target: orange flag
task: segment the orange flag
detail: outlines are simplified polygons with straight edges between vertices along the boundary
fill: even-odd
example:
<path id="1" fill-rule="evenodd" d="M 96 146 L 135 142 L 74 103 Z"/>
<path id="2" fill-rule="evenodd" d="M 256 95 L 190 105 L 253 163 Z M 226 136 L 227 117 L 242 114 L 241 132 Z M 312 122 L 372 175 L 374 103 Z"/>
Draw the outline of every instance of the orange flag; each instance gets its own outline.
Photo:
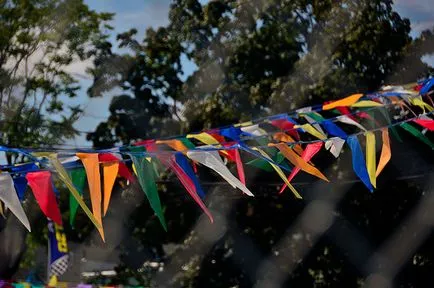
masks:
<path id="1" fill-rule="evenodd" d="M 185 152 L 185 151 L 189 149 L 183 144 L 183 142 L 177 139 L 172 139 L 168 140 L 159 140 L 155 142 L 158 144 L 166 144 L 173 149 L 177 151 Z"/>
<path id="2" fill-rule="evenodd" d="M 282 132 L 278 132 L 273 135 L 274 140 L 282 142 L 289 143 L 297 142 L 290 136 L 289 135 Z M 303 149 L 300 144 L 296 144 L 295 146 L 294 144 L 294 149 L 300 156 L 303 152 Z"/>
<path id="3" fill-rule="evenodd" d="M 119 163 L 117 162 L 104 162 L 106 163 L 102 163 L 103 170 L 104 188 L 104 192 L 103 211 L 103 215 L 105 216 L 107 212 L 110 200 L 113 187 L 118 173 L 119 167 Z"/>
<path id="4" fill-rule="evenodd" d="M 89 188 L 92 207 L 92 210 L 95 218 L 101 226 L 98 230 L 104 242 L 105 242 L 104 232 L 102 227 L 101 206 L 102 195 L 101 194 L 101 178 L 100 174 L 99 167 L 98 153 L 76 153 L 76 156 L 80 158 L 86 171 Z"/>
<path id="5" fill-rule="evenodd" d="M 287 159 L 295 166 L 308 173 L 326 181 L 329 182 L 329 180 L 315 167 L 307 163 L 307 162 L 291 149 L 284 143 L 281 143 L 277 144 L 269 144 L 270 146 L 274 146 L 278 148 Z"/>
<path id="6" fill-rule="evenodd" d="M 329 110 L 333 109 L 337 107 L 344 106 L 350 106 L 356 103 L 363 95 L 364 94 L 354 94 L 352 95 L 347 97 L 330 103 L 326 104 L 323 105 L 323 110 Z"/>
<path id="7" fill-rule="evenodd" d="M 376 178 L 379 175 L 391 158 L 391 152 L 388 128 L 383 128 L 382 131 L 382 143 L 383 141 L 382 148 L 380 158 L 376 172 Z"/>

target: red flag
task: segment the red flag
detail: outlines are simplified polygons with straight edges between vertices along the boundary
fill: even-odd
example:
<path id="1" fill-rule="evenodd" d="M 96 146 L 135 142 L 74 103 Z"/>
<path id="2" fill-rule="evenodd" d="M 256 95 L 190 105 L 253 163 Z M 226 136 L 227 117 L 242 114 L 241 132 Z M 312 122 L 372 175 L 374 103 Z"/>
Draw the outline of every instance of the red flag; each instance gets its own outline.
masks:
<path id="1" fill-rule="evenodd" d="M 61 215 L 53 188 L 51 178 L 51 173 L 48 171 L 38 171 L 34 172 L 26 173 L 26 177 L 28 184 L 32 190 L 36 200 L 44 214 L 58 225 L 62 225 L 62 219 Z"/>
<path id="2" fill-rule="evenodd" d="M 308 144 L 304 150 L 301 156 L 306 162 L 309 162 L 313 157 L 316 154 L 321 150 L 323 143 L 324 142 L 316 142 L 314 143 Z M 301 169 L 300 167 L 296 166 L 295 166 L 292 171 L 288 178 L 288 182 L 290 182 Z M 284 184 L 281 189 L 279 193 L 283 192 L 287 186 L 288 185 Z"/>
<path id="3" fill-rule="evenodd" d="M 431 131 L 434 131 L 434 120 L 422 119 L 415 119 L 414 122 L 427 129 Z"/>
<path id="4" fill-rule="evenodd" d="M 284 131 L 293 136 L 296 140 L 300 140 L 300 137 L 296 129 L 294 129 L 294 124 L 289 121 L 285 119 L 279 119 L 271 121 L 272 125 Z"/>

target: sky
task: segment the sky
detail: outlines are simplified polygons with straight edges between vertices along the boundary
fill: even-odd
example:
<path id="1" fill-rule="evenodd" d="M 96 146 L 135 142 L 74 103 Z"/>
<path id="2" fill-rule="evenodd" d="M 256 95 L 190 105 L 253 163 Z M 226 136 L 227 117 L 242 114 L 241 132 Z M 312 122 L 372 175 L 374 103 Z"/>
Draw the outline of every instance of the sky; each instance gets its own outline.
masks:
<path id="1" fill-rule="evenodd" d="M 137 28 L 139 36 L 144 35 L 145 30 L 149 27 L 159 27 L 168 23 L 169 0 L 126 0 L 122 1 L 116 0 L 85 0 L 89 7 L 99 12 L 112 12 L 116 14 L 112 23 L 115 28 L 112 34 L 112 41 L 117 33 L 123 32 L 133 28 Z M 79 76 L 82 87 L 78 98 L 69 100 L 71 104 L 82 103 L 85 107 L 84 115 L 79 119 L 75 125 L 76 129 L 80 131 L 93 131 L 100 122 L 105 120 L 109 115 L 108 109 L 110 102 L 116 91 L 109 92 L 102 97 L 90 99 L 86 93 L 87 88 L 91 85 L 91 79 L 85 75 L 85 68 L 91 63 L 78 63 L 70 67 L 70 71 Z M 396 0 L 394 5 L 396 10 L 402 16 L 411 19 L 412 30 L 411 34 L 414 38 L 423 30 L 434 26 L 434 6 L 431 0 Z M 93 143 L 86 141 L 86 133 L 82 133 L 73 140 L 67 142 L 66 144 L 81 147 L 90 147 Z M 184 78 L 194 71 L 194 65 L 183 58 Z M 434 66 L 434 56 L 423 59 Z"/>

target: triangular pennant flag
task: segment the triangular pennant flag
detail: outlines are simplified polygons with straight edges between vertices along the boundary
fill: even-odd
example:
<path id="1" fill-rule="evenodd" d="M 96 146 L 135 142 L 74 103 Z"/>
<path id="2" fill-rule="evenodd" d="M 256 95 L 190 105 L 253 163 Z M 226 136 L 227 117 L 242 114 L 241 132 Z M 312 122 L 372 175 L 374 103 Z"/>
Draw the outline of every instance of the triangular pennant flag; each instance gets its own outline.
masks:
<path id="1" fill-rule="evenodd" d="M 390 117 L 386 108 L 383 107 L 379 109 L 379 110 L 383 116 L 386 121 L 387 125 L 389 126 L 392 133 L 397 140 L 402 143 L 403 142 L 398 132 L 398 131 L 394 125 L 391 125 L 391 121 Z"/>
<path id="2" fill-rule="evenodd" d="M 27 187 L 27 181 L 24 174 L 28 172 L 34 171 L 38 171 L 39 167 L 34 163 L 24 163 L 26 164 L 21 164 L 14 166 L 13 165 L 10 169 L 11 173 L 14 174 L 13 180 L 14 182 L 15 188 L 18 194 L 20 201 L 23 201 Z"/>
<path id="3" fill-rule="evenodd" d="M 224 164 L 219 155 L 217 151 L 188 151 L 187 156 L 191 159 L 208 167 L 216 172 L 223 178 L 232 186 L 239 189 L 249 196 L 254 196 L 248 188 L 235 177 L 233 175 L 229 170 Z"/>
<path id="4" fill-rule="evenodd" d="M 419 97 L 412 98 L 408 98 L 409 102 L 413 105 L 418 106 L 423 110 L 423 113 L 427 112 L 424 110 L 426 109 L 430 112 L 434 110 L 434 108 L 430 105 L 426 103 L 423 101 L 421 96 L 417 96 Z"/>
<path id="5" fill-rule="evenodd" d="M 368 131 L 363 126 L 354 120 L 345 115 L 341 115 L 343 116 L 338 116 L 336 119 L 341 122 L 347 124 L 352 125 L 357 127 L 363 131 Z"/>
<path id="6" fill-rule="evenodd" d="M 13 181 L 19 198 L 21 202 L 22 201 L 24 200 L 25 192 L 27 188 L 27 181 L 25 177 L 26 176 L 19 176 L 15 177 L 14 176 Z"/>
<path id="7" fill-rule="evenodd" d="M 301 125 L 297 126 L 294 127 L 301 128 L 310 134 L 317 138 L 321 140 L 324 140 L 328 138 L 323 134 L 317 130 L 311 125 L 306 123 L 306 124 Z"/>
<path id="8" fill-rule="evenodd" d="M 370 181 L 368 172 L 367 172 L 365 160 L 360 144 L 357 138 L 357 136 L 349 136 L 347 139 L 347 143 L 350 148 L 352 152 L 352 161 L 353 169 L 356 174 L 362 181 L 365 185 L 371 192 L 373 191 L 373 187 Z"/>
<path id="9" fill-rule="evenodd" d="M 382 149 L 379 162 L 376 171 L 376 178 L 380 174 L 388 162 L 390 161 L 391 157 L 390 139 L 389 138 L 388 128 L 383 128 L 382 131 Z"/>
<path id="10" fill-rule="evenodd" d="M 308 173 L 328 182 L 330 182 L 329 181 L 326 176 L 323 175 L 317 168 L 313 166 L 308 163 L 301 157 L 285 144 L 284 143 L 281 143 L 277 144 L 270 144 L 270 145 L 277 147 L 288 160 L 295 166 Z"/>
<path id="11" fill-rule="evenodd" d="M 179 139 L 184 145 L 185 146 L 189 149 L 194 149 L 195 147 L 195 146 L 189 139 L 185 138 L 179 138 Z"/>
<path id="12" fill-rule="evenodd" d="M 215 222 L 214 221 L 212 215 L 205 205 L 202 201 L 197 192 L 197 188 L 195 184 L 197 179 L 195 181 L 196 174 L 192 180 L 179 165 L 176 161 L 174 155 L 171 156 L 163 154 L 157 157 L 165 166 L 170 168 L 175 173 L 182 184 L 193 199 L 199 206 L 209 218 L 211 223 Z M 200 183 L 199 186 L 200 188 Z"/>
<path id="13" fill-rule="evenodd" d="M 171 139 L 169 140 L 159 140 L 155 142 L 158 144 L 165 144 L 167 145 L 176 151 L 185 151 L 189 149 L 184 145 L 184 143 L 183 142 L 177 139 Z"/>
<path id="14" fill-rule="evenodd" d="M 340 154 L 344 144 L 345 144 L 345 140 L 335 137 L 333 138 L 328 139 L 330 140 L 325 141 L 325 146 L 326 150 L 329 150 L 332 155 L 336 158 L 338 158 Z"/>
<path id="15" fill-rule="evenodd" d="M 4 173 L 0 173 L 0 199 L 4 204 L 17 218 L 26 228 L 30 233 L 31 231 L 30 224 L 28 219 L 22 207 L 19 199 L 16 192 L 12 178 L 10 174 Z"/>
<path id="16" fill-rule="evenodd" d="M 367 171 L 369 175 L 370 181 L 373 187 L 376 188 L 376 149 L 375 134 L 372 132 L 366 132 L 366 161 Z"/>
<path id="17" fill-rule="evenodd" d="M 86 205 L 83 200 L 79 193 L 72 182 L 68 174 L 63 166 L 59 160 L 58 161 L 57 153 L 47 152 L 37 152 L 32 154 L 41 157 L 45 157 L 49 160 L 51 164 L 55 169 L 59 177 L 65 184 L 69 190 L 80 206 L 92 222 L 98 229 L 103 226 L 96 220 L 92 213 Z"/>
<path id="18" fill-rule="evenodd" d="M 347 135 L 341 128 L 328 119 L 324 119 L 321 115 L 315 112 L 308 113 L 308 115 L 315 121 L 320 122 L 327 132 L 332 135 L 338 137 L 346 139 Z"/>
<path id="19" fill-rule="evenodd" d="M 240 139 L 240 137 L 243 133 L 239 127 L 228 127 L 230 128 L 221 129 L 220 131 L 220 135 L 221 135 L 235 141 L 239 141 Z"/>
<path id="20" fill-rule="evenodd" d="M 323 105 L 323 110 L 328 110 L 341 106 L 350 106 L 356 103 L 363 95 L 364 94 L 354 94 L 352 95 L 347 97 L 330 103 Z"/>
<path id="21" fill-rule="evenodd" d="M 209 134 L 205 132 L 201 132 L 203 133 L 193 134 L 189 134 L 185 137 L 189 138 L 193 138 L 196 139 L 205 144 L 210 145 L 216 145 L 220 143 L 214 138 L 214 137 Z"/>
<path id="22" fill-rule="evenodd" d="M 118 174 L 122 177 L 126 179 L 130 182 L 134 182 L 135 180 L 134 176 L 131 173 L 127 166 L 115 156 L 109 153 L 101 153 L 97 156 L 99 157 L 99 161 L 104 163 L 105 162 L 118 162 L 119 164 L 118 170 Z"/>
<path id="23" fill-rule="evenodd" d="M 411 125 L 405 122 L 404 122 L 400 124 L 400 126 L 411 134 L 416 137 L 420 140 L 426 144 L 432 148 L 430 149 L 434 149 L 434 143 L 429 140 L 431 139 L 429 139 L 417 129 Z"/>
<path id="24" fill-rule="evenodd" d="M 383 106 L 383 104 L 374 101 L 368 100 L 364 100 L 357 102 L 351 105 L 351 107 L 357 107 L 361 108 L 368 107 L 374 107 Z"/>
<path id="25" fill-rule="evenodd" d="M 238 150 L 239 149 L 233 149 L 235 150 L 230 150 L 234 153 L 235 157 L 237 172 L 240 180 L 245 186 L 246 184 L 244 169 L 243 164 L 241 160 L 240 154 Z"/>
<path id="26" fill-rule="evenodd" d="M 287 143 L 288 144 L 297 142 L 292 138 L 292 137 L 282 132 L 278 132 L 273 135 L 274 140 L 281 142 Z M 303 152 L 303 149 L 300 144 L 296 144 L 294 145 L 294 149 L 300 156 Z"/>
<path id="27" fill-rule="evenodd" d="M 272 120 L 271 123 L 273 125 L 285 132 L 293 136 L 296 140 L 300 140 L 300 137 L 297 131 L 298 130 L 293 127 L 298 124 L 292 119 L 288 117 L 284 118 L 286 119 L 280 119 Z"/>
<path id="28" fill-rule="evenodd" d="M 72 182 L 80 195 L 83 195 L 83 190 L 85 186 L 86 178 L 86 173 L 84 169 L 82 168 L 76 168 L 68 171 L 69 176 L 72 180 Z M 70 224 L 73 228 L 74 224 L 76 215 L 79 204 L 72 194 L 70 194 L 69 204 L 70 208 Z"/>
<path id="29" fill-rule="evenodd" d="M 415 119 L 414 122 L 427 129 L 431 131 L 434 131 L 434 120 L 428 119 Z"/>
<path id="30" fill-rule="evenodd" d="M 200 185 L 199 181 L 196 176 L 192 168 L 188 162 L 188 160 L 183 154 L 179 153 L 175 153 L 175 157 L 174 158 L 179 167 L 182 168 L 185 173 L 190 179 L 195 187 L 197 193 L 201 198 L 205 198 L 205 194 L 203 190 Z"/>
<path id="31" fill-rule="evenodd" d="M 130 154 L 133 163 L 137 170 L 137 174 L 141 188 L 147 197 L 151 207 L 154 211 L 165 231 L 167 231 L 167 228 L 163 212 L 154 177 L 154 172 L 151 163 L 147 160 L 145 156 L 141 155 L 136 155 Z"/>
<path id="32" fill-rule="evenodd" d="M 101 183 L 101 178 L 100 174 L 98 153 L 76 153 L 76 156 L 80 158 L 86 171 L 87 179 L 89 187 L 89 190 L 92 207 L 93 214 L 95 218 L 101 226 L 98 230 L 100 234 L 103 241 L 105 241 L 104 231 L 102 225 L 101 206 L 102 202 Z"/>
<path id="33" fill-rule="evenodd" d="M 103 211 L 103 215 L 105 216 L 107 212 L 111 196 L 113 187 L 119 170 L 119 162 L 103 162 L 102 165 L 103 170 L 104 192 Z"/>
<path id="34" fill-rule="evenodd" d="M 31 172 L 26 174 L 26 178 L 28 183 L 32 190 L 36 200 L 40 207 L 43 213 L 54 222 L 57 224 L 62 225 L 62 219 L 61 215 L 56 198 L 53 188 L 51 177 L 51 173 L 48 171 L 37 171 L 35 172 Z"/>
<path id="35" fill-rule="evenodd" d="M 315 113 L 309 113 L 307 114 L 302 114 L 305 119 L 319 132 L 324 135 L 326 135 L 326 134 L 322 129 L 317 120 L 309 116 L 310 115 L 315 115 Z"/>
<path id="36" fill-rule="evenodd" d="M 257 124 L 249 126 L 243 127 L 242 126 L 241 131 L 242 131 L 253 136 L 260 136 L 267 135 L 267 132 L 261 128 L 260 128 L 258 124 Z"/>
<path id="37" fill-rule="evenodd" d="M 307 145 L 301 156 L 306 162 L 309 162 L 313 157 L 315 155 L 321 150 L 323 143 L 321 142 L 315 142 L 317 143 L 312 143 Z M 291 172 L 291 173 L 288 178 L 288 180 L 290 183 L 295 176 L 301 169 L 301 168 L 296 166 Z M 279 192 L 279 194 L 283 192 L 287 186 L 288 185 L 284 184 Z"/>
<path id="38" fill-rule="evenodd" d="M 303 198 L 301 196 L 293 186 L 293 185 L 289 183 L 286 176 L 279 166 L 275 165 L 270 157 L 266 152 L 261 149 L 257 147 L 252 148 L 256 150 L 263 156 L 263 157 L 270 160 L 269 164 L 270 164 L 277 173 L 288 187 L 292 191 L 296 198 L 301 199 Z"/>
<path id="39" fill-rule="evenodd" d="M 272 172 L 273 170 L 272 166 L 266 161 L 261 158 L 259 159 L 254 159 L 246 163 L 246 164 L 257 168 L 263 170 L 267 172 Z"/>

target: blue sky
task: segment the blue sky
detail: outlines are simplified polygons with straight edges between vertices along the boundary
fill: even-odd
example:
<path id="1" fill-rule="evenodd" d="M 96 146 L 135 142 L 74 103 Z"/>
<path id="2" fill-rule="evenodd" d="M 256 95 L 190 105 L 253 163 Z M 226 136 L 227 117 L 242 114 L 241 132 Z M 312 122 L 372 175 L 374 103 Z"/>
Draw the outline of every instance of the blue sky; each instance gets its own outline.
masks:
<path id="1" fill-rule="evenodd" d="M 168 23 L 169 0 L 126 0 L 122 1 L 116 0 L 84 0 L 91 8 L 101 12 L 112 12 L 116 13 L 114 20 L 112 24 L 115 28 L 113 35 L 127 30 L 131 28 L 137 28 L 139 31 L 139 36 L 144 35 L 144 31 L 150 26 L 157 27 Z M 108 108 L 112 96 L 116 94 L 116 90 L 107 94 L 100 98 L 89 99 L 86 94 L 87 89 L 91 83 L 91 80 L 81 79 L 82 88 L 80 96 L 69 103 L 74 103 L 81 102 L 85 107 L 84 116 L 76 123 L 75 127 L 81 131 L 93 131 L 97 125 L 109 115 Z M 416 36 L 423 30 L 434 26 L 434 5 L 431 0 L 395 0 L 395 8 L 401 15 L 410 19 L 412 24 L 412 36 Z M 90 142 L 86 141 L 84 132 L 80 136 L 73 140 L 67 142 L 68 145 L 81 146 L 91 146 Z M 72 72 L 86 77 L 84 72 L 85 68 L 89 63 L 81 63 L 71 67 Z M 195 67 L 185 61 L 183 66 L 187 75 L 193 71 Z M 430 57 L 425 59 L 434 65 L 434 57 Z"/>

